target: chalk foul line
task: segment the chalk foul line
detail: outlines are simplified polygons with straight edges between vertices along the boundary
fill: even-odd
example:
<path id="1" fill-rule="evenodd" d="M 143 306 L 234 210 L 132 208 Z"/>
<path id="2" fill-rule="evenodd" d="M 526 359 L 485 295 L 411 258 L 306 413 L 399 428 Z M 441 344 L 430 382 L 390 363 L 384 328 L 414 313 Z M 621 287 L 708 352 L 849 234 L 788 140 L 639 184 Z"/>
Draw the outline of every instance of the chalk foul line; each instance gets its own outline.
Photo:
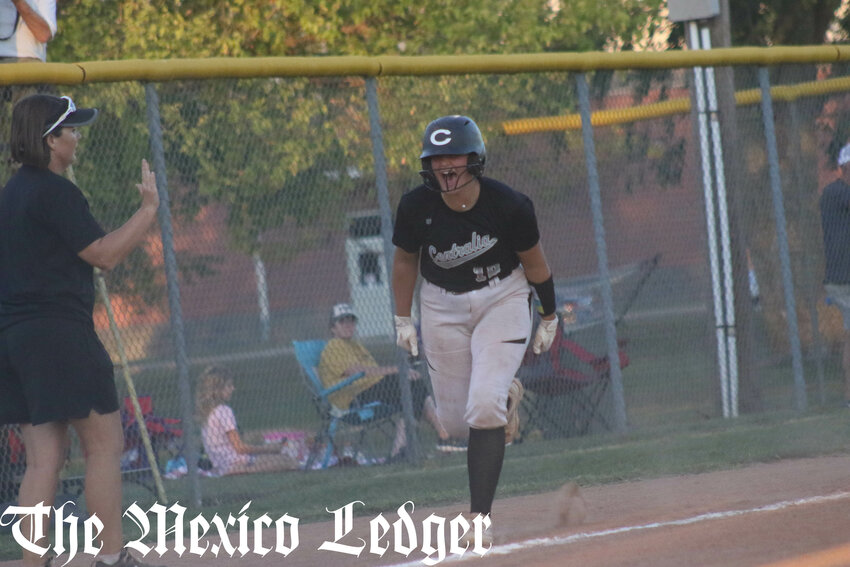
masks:
<path id="1" fill-rule="evenodd" d="M 669 527 L 690 525 L 707 521 L 732 518 L 747 515 L 778 511 L 799 506 L 819 504 L 850 498 L 850 492 L 839 492 L 831 494 L 778 502 L 754 508 L 733 510 L 707 513 L 687 518 L 632 526 L 626 526 L 592 532 L 583 532 L 565 536 L 529 539 L 524 541 L 494 546 L 483 557 L 471 554 L 453 555 L 445 558 L 442 563 L 457 562 L 468 560 L 478 560 L 495 555 L 506 555 L 530 549 L 537 549 L 565 545 L 600 538 L 634 532 Z M 421 560 L 391 565 L 386 567 L 409 567 L 418 566 L 423 564 Z"/>

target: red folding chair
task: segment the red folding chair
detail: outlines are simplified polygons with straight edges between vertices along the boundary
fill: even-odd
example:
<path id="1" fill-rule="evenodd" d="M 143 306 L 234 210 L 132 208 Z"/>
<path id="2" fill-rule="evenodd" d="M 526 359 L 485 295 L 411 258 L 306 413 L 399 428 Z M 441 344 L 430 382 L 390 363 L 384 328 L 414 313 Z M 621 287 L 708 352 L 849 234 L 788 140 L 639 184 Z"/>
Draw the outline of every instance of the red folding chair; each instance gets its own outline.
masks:
<path id="1" fill-rule="evenodd" d="M 162 417 L 154 415 L 152 395 L 138 396 L 139 404 L 155 455 L 162 449 L 166 449 L 173 455 L 180 454 L 182 447 L 183 432 L 180 419 Z M 122 469 L 144 469 L 150 467 L 135 415 L 135 410 L 131 398 L 126 396 L 121 413 L 125 442 L 124 453 L 122 460 Z"/>
<path id="2" fill-rule="evenodd" d="M 523 402 L 526 415 L 523 432 L 539 429 L 548 437 L 569 437 L 587 434 L 593 425 L 597 424 L 605 429 L 610 429 L 602 404 L 610 382 L 610 358 L 592 352 L 564 334 L 560 325 L 550 351 L 535 356 L 529 346 L 518 374 L 527 392 Z M 629 358 L 625 351 L 626 341 L 620 341 L 619 360 L 621 369 L 629 365 Z"/>
<path id="3" fill-rule="evenodd" d="M 26 463 L 24 443 L 18 425 L 5 425 L 0 427 L 0 503 L 7 502 L 13 502 L 17 497 L 20 480 L 25 469 Z"/>

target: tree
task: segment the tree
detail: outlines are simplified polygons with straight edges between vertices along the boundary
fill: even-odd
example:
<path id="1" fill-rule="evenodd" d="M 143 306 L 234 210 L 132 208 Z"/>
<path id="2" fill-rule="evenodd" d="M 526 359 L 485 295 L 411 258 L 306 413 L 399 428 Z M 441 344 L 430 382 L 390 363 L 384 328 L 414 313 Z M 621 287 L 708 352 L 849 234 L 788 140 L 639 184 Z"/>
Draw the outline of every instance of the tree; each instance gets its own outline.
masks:
<path id="1" fill-rule="evenodd" d="M 731 0 L 730 5 L 731 36 L 733 45 L 818 45 L 825 41 L 827 32 L 832 26 L 843 27 L 848 23 L 847 15 L 840 17 L 835 13 L 842 4 L 842 0 Z"/>
<path id="2" fill-rule="evenodd" d="M 827 148 L 818 148 L 818 124 L 825 100 L 812 98 L 784 103 L 774 102 L 785 203 L 797 301 L 797 316 L 804 342 L 819 350 L 817 327 L 818 274 L 822 274 L 822 267 L 809 251 L 820 250 L 817 226 L 817 194 L 819 153 Z M 738 227 L 737 235 L 741 238 L 737 268 L 741 276 L 736 283 L 736 295 L 746 291 L 744 247 L 751 256 L 757 272 L 762 275 L 761 300 L 768 338 L 776 350 L 788 352 L 784 298 L 776 249 L 774 220 L 769 208 L 763 205 L 771 199 L 766 168 L 742 167 L 743 152 L 750 153 L 750 163 L 757 152 L 762 156 L 763 140 L 761 127 L 752 127 L 726 128 L 723 135 L 730 134 L 731 149 L 730 185 L 739 217 L 748 219 Z M 821 0 L 745 2 L 728 0 L 727 36 L 734 45 L 793 45 L 820 44 L 829 39 L 828 31 L 839 32 L 846 24 L 846 16 L 837 14 L 842 0 Z M 813 65 L 789 65 L 770 68 L 770 84 L 795 84 L 816 79 L 819 69 Z M 735 70 L 735 89 L 757 87 L 757 69 L 744 67 Z M 747 301 L 738 319 L 745 324 L 753 319 Z M 741 398 L 747 402 L 745 384 Z M 755 366 L 751 364 L 749 370 L 755 375 Z"/>
<path id="3" fill-rule="evenodd" d="M 496 0 L 485 5 L 445 0 L 303 0 L 299 1 L 125 0 L 73 0 L 59 4 L 60 32 L 49 48 L 51 61 L 79 61 L 99 59 L 247 56 L 509 53 L 632 47 L 640 44 L 657 29 L 662 1 L 614 0 Z M 169 177 L 179 189 L 188 215 L 209 198 L 231 206 L 230 226 L 236 241 L 248 252 L 255 246 L 260 233 L 291 215 L 312 223 L 320 212 L 310 205 L 320 199 L 331 203 L 350 198 L 357 184 L 351 177 L 344 184 L 325 183 L 320 172 L 356 167 L 369 179 L 370 144 L 361 79 L 323 80 L 281 80 L 161 84 L 161 108 L 167 133 Z M 536 100 L 553 113 L 564 111 L 561 81 L 526 77 L 496 85 L 502 78 L 483 77 L 464 81 L 453 78 L 394 80 L 381 90 L 386 123 L 411 125 L 387 131 L 389 167 L 409 172 L 409 129 L 419 132 L 427 121 L 459 101 L 472 101 L 462 111 L 483 117 L 485 109 L 494 116 L 514 110 L 519 101 Z M 119 100 L 127 95 L 125 85 L 104 88 L 116 121 L 126 113 Z M 445 96 L 421 96 L 422 83 L 435 81 L 429 88 Z"/>
<path id="4" fill-rule="evenodd" d="M 250 0 L 184 0 L 177 2 L 165 0 L 70 0 L 59 4 L 60 33 L 51 44 L 50 56 L 53 61 L 76 61 L 97 59 L 250 56 L 525 53 L 547 51 L 583 51 L 606 48 L 627 49 L 645 43 L 662 22 L 658 19 L 664 0 L 496 0 L 483 4 L 445 0 L 272 0 L 261 2 Z"/>

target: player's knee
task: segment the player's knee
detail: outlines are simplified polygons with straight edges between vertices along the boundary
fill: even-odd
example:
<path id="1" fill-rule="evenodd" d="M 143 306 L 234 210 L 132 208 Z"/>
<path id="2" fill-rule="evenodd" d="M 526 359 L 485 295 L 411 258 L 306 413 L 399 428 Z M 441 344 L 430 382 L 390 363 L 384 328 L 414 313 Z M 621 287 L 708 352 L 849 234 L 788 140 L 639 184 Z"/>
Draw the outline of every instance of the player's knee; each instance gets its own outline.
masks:
<path id="1" fill-rule="evenodd" d="M 463 412 L 454 412 L 440 411 L 439 405 L 437 408 L 437 417 L 440 423 L 450 437 L 463 439 L 467 437 L 468 433 L 468 426 Z"/>
<path id="2" fill-rule="evenodd" d="M 468 437 L 469 429 L 469 425 L 464 421 L 455 422 L 449 426 L 444 426 L 444 428 L 449 437 L 455 439 L 464 439 Z"/>
<path id="3" fill-rule="evenodd" d="M 501 402 L 498 397 L 488 397 L 488 398 L 476 400 L 470 400 L 466 415 L 466 420 L 469 426 L 478 429 L 491 429 L 501 427 L 507 424 L 506 413 L 506 400 Z"/>

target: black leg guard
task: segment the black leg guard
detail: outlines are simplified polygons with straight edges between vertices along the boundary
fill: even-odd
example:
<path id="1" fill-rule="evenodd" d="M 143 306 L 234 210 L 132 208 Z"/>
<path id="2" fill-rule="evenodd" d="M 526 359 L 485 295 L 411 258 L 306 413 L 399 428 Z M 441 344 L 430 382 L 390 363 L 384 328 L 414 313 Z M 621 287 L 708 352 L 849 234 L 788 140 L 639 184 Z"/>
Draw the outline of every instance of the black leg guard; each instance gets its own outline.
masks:
<path id="1" fill-rule="evenodd" d="M 495 495 L 501 471 L 505 453 L 505 435 L 504 426 L 496 429 L 478 429 L 470 428 L 467 455 L 469 481 L 471 500 L 471 513 L 489 514 Z"/>

